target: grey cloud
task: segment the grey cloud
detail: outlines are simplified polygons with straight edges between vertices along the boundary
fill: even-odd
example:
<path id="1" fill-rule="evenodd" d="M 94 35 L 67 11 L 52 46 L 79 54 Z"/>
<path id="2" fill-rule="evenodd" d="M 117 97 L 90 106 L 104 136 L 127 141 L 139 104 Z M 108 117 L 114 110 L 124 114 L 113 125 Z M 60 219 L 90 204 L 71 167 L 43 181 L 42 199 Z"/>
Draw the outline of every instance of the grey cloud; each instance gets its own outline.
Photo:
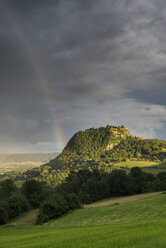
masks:
<path id="1" fill-rule="evenodd" d="M 166 20 L 165 16 L 166 8 L 165 1 L 145 0 L 136 1 L 126 0 L 105 0 L 101 1 L 91 0 L 82 1 L 75 0 L 69 1 L 65 0 L 57 1 L 42 1 L 7 0 L 1 2 L 3 12 L 0 16 L 1 25 L 0 30 L 0 111 L 3 120 L 0 124 L 0 133 L 5 141 L 9 138 L 10 142 L 22 142 L 25 146 L 26 141 L 36 144 L 42 142 L 53 144 L 52 130 L 54 129 L 54 120 L 60 120 L 67 138 L 77 130 L 92 126 L 105 125 L 112 122 L 116 124 L 127 124 L 136 134 L 141 134 L 141 128 L 144 135 L 152 135 L 159 138 L 159 132 L 165 128 L 165 119 L 157 114 L 166 105 L 165 96 L 166 90 L 165 83 L 166 77 L 165 73 L 166 55 L 165 43 L 166 39 Z M 148 110 L 148 106 L 154 110 L 153 115 L 156 119 L 146 111 L 138 112 L 139 108 Z M 159 122 L 160 130 L 156 129 Z M 40 149 L 38 144 L 35 149 Z M 138 118 L 135 113 L 139 113 Z M 12 116 L 12 121 L 8 116 Z M 45 121 L 50 118 L 50 122 Z"/>
<path id="2" fill-rule="evenodd" d="M 165 96 L 166 86 L 162 87 L 158 85 L 157 84 L 154 88 L 153 86 L 153 91 L 148 89 L 139 89 L 133 90 L 128 93 L 125 93 L 125 96 L 128 97 L 134 98 L 136 100 L 140 102 L 140 101 L 145 103 L 156 104 L 166 106 L 166 100 Z"/>
<path id="3" fill-rule="evenodd" d="M 59 0 L 46 0 L 48 1 L 42 0 L 34 0 L 36 1 L 31 0 L 25 1 L 27 0 L 1 0 L 2 3 L 6 6 L 6 5 L 13 8 L 17 11 L 34 10 L 36 8 L 40 8 L 44 6 L 55 5 L 61 1 Z"/>

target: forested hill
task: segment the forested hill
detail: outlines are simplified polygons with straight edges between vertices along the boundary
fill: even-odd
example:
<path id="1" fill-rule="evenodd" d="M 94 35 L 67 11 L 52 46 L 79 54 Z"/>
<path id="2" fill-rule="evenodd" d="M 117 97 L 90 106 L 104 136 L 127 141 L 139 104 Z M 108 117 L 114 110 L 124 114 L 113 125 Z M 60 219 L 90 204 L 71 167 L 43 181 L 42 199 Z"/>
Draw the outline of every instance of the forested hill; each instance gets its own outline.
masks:
<path id="1" fill-rule="evenodd" d="M 100 156 L 101 152 L 107 150 L 111 149 L 123 140 L 131 136 L 127 128 L 122 127 L 124 126 L 118 127 L 116 127 L 107 125 L 107 127 L 93 128 L 88 129 L 84 131 L 77 132 L 69 141 L 64 149 L 62 153 L 66 153 L 69 151 L 76 153 L 78 155 L 82 154 L 86 155 L 90 157 L 94 157 L 95 158 Z"/>
<path id="2" fill-rule="evenodd" d="M 127 137 L 131 137 L 131 135 L 128 130 L 128 129 L 123 126 L 119 127 L 111 126 L 107 125 L 106 127 L 94 128 L 86 129 L 88 130 L 78 132 L 71 138 L 62 152 L 63 158 L 65 165 L 71 167 L 73 162 L 73 161 L 77 160 L 100 159 L 102 153 L 103 153 L 107 150 L 113 149 L 115 147 L 121 142 L 127 138 Z"/>
<path id="3" fill-rule="evenodd" d="M 106 127 L 94 128 L 88 129 L 84 131 L 78 132 L 71 138 L 62 152 L 56 159 L 52 161 L 52 165 L 60 169 L 61 163 L 66 168 L 77 168 L 85 166 L 91 167 L 94 165 L 99 165 L 106 166 L 112 162 L 116 162 L 125 161 L 129 159 L 135 159 L 139 160 L 144 159 L 151 160 L 155 161 L 156 160 L 160 161 L 166 158 L 166 141 L 159 140 L 155 139 L 144 139 L 139 137 L 135 137 L 131 135 L 127 128 L 123 126 L 119 127 L 111 126 L 107 125 Z"/>
<path id="4" fill-rule="evenodd" d="M 41 166 L 28 171 L 24 173 L 20 176 L 14 175 L 15 179 L 20 180 L 30 178 L 35 178 L 45 182 L 50 186 L 54 187 L 65 179 L 71 170 L 77 170 L 85 168 L 94 169 L 102 169 L 106 171 L 110 171 L 114 169 L 119 162 L 132 161 L 148 161 L 158 163 L 166 159 L 166 141 L 159 140 L 155 139 L 145 139 L 137 137 L 132 136 L 127 128 L 123 126 L 118 127 L 112 126 L 107 125 L 106 127 L 95 128 L 91 128 L 84 131 L 77 132 L 69 141 L 63 150 L 62 153 L 48 163 Z"/>

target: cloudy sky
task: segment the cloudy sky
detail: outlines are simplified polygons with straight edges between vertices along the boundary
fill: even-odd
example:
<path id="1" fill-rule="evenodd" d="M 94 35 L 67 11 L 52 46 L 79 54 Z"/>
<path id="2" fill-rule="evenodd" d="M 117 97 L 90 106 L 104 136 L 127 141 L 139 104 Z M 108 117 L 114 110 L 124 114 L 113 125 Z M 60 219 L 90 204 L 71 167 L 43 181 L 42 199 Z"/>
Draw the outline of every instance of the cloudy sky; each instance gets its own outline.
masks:
<path id="1" fill-rule="evenodd" d="M 107 124 L 120 125 L 125 125 L 133 135 L 145 137 L 166 139 L 166 35 L 166 0 L 55 0 L 0 0 L 0 152 L 20 153 L 25 152 L 49 152 L 60 151 L 70 137 L 77 131 L 92 127 L 106 126 Z"/>

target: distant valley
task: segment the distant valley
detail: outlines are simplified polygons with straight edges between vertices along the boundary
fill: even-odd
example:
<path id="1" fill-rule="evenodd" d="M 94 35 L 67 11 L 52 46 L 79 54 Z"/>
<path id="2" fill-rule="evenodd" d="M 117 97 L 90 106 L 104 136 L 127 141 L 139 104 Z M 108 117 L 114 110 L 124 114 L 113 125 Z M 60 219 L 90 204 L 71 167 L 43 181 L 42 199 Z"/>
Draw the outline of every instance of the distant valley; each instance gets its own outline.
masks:
<path id="1" fill-rule="evenodd" d="M 27 170 L 32 169 L 41 165 L 47 163 L 51 160 L 55 158 L 59 153 L 55 153 L 43 153 L 25 154 L 0 154 L 0 174 L 6 173 L 9 172 L 22 172 Z"/>

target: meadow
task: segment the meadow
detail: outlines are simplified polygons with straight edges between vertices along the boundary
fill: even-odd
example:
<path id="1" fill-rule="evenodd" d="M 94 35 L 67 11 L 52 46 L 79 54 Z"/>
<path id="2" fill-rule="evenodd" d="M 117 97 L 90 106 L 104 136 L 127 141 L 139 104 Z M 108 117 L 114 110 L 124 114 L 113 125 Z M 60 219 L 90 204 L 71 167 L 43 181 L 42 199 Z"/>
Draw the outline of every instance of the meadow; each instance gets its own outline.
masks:
<path id="1" fill-rule="evenodd" d="M 148 167 L 157 166 L 159 165 L 159 162 L 149 161 L 142 161 L 128 160 L 129 161 L 115 163 L 115 166 L 118 167 L 125 167 L 130 169 L 134 167 L 142 167 L 140 168 L 144 167 Z"/>
<path id="2" fill-rule="evenodd" d="M 113 167 L 113 169 L 117 169 L 120 168 L 126 170 L 127 173 L 129 173 L 131 168 L 136 167 L 140 167 L 143 171 L 147 173 L 151 173 L 155 175 L 156 175 L 161 172 L 166 172 L 166 162 L 162 162 L 148 161 L 141 161 L 127 160 L 129 161 L 115 163 Z"/>
<path id="3" fill-rule="evenodd" d="M 118 248 L 138 248 L 142 247 L 147 248 L 162 248 L 166 247 L 166 237 L 165 233 L 166 225 L 166 193 L 147 198 L 121 204 L 116 204 L 111 206 L 91 208 L 76 210 L 60 218 L 51 221 L 42 226 L 34 226 L 32 222 L 26 225 L 28 226 L 15 226 L 14 223 L 0 228 L 0 240 L 1 248 L 13 248 L 11 247 L 20 248 L 57 248 L 78 248 L 76 247 L 85 248 L 111 248 L 109 247 Z"/>

